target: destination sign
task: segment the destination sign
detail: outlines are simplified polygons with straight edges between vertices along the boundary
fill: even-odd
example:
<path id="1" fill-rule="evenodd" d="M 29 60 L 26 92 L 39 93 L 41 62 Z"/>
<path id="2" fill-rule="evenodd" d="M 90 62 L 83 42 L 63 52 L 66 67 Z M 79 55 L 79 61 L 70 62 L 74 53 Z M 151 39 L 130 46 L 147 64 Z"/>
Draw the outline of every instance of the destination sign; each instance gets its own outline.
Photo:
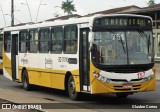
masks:
<path id="1" fill-rule="evenodd" d="M 124 27 L 133 26 L 146 27 L 150 26 L 151 28 L 152 24 L 152 23 L 150 19 L 149 18 L 133 17 L 128 17 L 126 16 L 122 17 L 116 16 L 114 17 L 110 17 L 98 18 L 94 20 L 93 26 L 96 27 Z"/>

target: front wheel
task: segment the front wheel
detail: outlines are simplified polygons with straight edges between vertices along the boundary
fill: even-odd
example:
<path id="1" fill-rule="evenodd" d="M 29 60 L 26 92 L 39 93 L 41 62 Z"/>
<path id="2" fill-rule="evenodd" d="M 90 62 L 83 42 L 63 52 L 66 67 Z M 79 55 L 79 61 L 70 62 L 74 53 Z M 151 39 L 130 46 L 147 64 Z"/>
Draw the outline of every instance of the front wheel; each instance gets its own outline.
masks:
<path id="1" fill-rule="evenodd" d="M 73 100 L 78 100 L 78 96 L 79 94 L 80 93 L 76 92 L 76 88 L 74 80 L 72 76 L 70 76 L 68 80 L 68 91 L 69 97 Z"/>
<path id="2" fill-rule="evenodd" d="M 130 94 L 126 93 L 116 93 L 117 97 L 120 98 L 125 98 Z"/>

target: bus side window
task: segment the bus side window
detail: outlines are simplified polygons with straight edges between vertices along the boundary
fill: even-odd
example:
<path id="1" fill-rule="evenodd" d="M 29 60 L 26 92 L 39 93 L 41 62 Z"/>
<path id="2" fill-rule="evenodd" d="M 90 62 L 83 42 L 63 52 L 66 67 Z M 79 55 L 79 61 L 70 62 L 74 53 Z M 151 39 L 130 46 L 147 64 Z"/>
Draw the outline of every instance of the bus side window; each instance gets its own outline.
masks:
<path id="1" fill-rule="evenodd" d="M 49 51 L 49 29 L 47 28 L 42 28 L 41 30 L 40 28 L 39 35 L 39 52 L 42 53 L 48 53 Z"/>
<path id="2" fill-rule="evenodd" d="M 9 32 L 5 32 L 4 35 L 4 51 L 8 53 L 11 51 L 11 33 Z"/>
<path id="3" fill-rule="evenodd" d="M 27 51 L 28 35 L 28 31 L 26 30 L 22 30 L 24 31 L 20 31 L 19 42 L 19 52 L 24 53 L 28 52 Z"/>
<path id="4" fill-rule="evenodd" d="M 64 53 L 74 54 L 77 53 L 77 26 L 75 25 L 67 25 L 69 26 L 65 26 L 64 37 Z"/>
<path id="5" fill-rule="evenodd" d="M 30 30 L 29 33 L 29 45 L 28 43 L 29 47 L 29 52 L 32 53 L 37 53 L 38 49 L 38 30 L 36 29 L 32 30 Z"/>
<path id="6" fill-rule="evenodd" d="M 60 54 L 62 51 L 62 46 L 63 32 L 63 28 L 60 26 L 56 26 L 58 27 L 53 27 L 51 30 L 51 53 L 56 53 Z"/>

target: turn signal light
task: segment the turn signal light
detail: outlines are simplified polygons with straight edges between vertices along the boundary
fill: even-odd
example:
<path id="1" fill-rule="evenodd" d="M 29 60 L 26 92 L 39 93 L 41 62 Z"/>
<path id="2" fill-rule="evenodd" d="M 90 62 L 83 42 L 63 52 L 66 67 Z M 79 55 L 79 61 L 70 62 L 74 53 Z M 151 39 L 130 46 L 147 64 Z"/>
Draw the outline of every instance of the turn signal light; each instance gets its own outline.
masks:
<path id="1" fill-rule="evenodd" d="M 95 77 L 95 78 L 99 78 L 100 76 L 100 74 L 98 72 L 94 71 L 93 73 Z"/>

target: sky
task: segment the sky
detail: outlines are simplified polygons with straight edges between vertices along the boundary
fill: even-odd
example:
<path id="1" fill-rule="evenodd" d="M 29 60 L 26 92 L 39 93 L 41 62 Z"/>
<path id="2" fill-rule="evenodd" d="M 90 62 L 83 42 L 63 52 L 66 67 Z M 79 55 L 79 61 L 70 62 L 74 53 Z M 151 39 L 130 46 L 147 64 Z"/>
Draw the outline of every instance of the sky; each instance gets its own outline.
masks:
<path id="1" fill-rule="evenodd" d="M 32 19 L 32 22 L 37 22 L 45 20 L 52 18 L 54 18 L 56 14 L 60 14 L 58 15 L 62 16 L 66 15 L 60 7 L 62 2 L 67 0 L 18 0 L 14 0 L 14 10 L 15 10 L 14 14 L 14 18 L 15 24 L 30 22 Z M 114 8 L 127 6 L 131 5 L 135 5 L 141 7 L 146 7 L 149 0 L 72 0 L 75 5 L 77 12 L 74 12 L 74 14 L 85 15 L 87 14 L 105 10 Z M 11 0 L 0 0 L 0 28 L 7 27 L 5 26 L 10 26 L 11 22 Z M 160 3 L 160 0 L 155 0 L 155 3 Z M 29 13 L 29 9 L 30 11 L 32 13 Z M 41 6 L 40 4 L 39 6 L 40 2 L 41 1 Z M 28 1 L 28 6 L 27 4 Z M 38 10 L 39 8 L 39 12 Z"/>

